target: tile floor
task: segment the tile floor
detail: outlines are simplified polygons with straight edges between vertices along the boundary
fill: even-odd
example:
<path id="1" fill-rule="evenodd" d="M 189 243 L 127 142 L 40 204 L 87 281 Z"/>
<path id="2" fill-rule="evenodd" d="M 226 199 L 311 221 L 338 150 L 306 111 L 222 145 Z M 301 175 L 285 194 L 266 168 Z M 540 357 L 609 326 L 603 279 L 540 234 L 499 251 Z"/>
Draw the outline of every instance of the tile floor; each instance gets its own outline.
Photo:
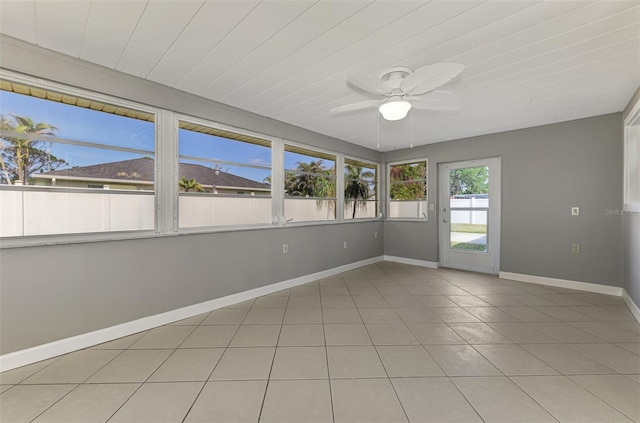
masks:
<path id="1" fill-rule="evenodd" d="M 621 298 L 504 280 L 479 274 L 382 262 L 83 350 L 0 374 L 0 420 L 5 423 L 41 422 L 296 422 L 621 422 L 640 421 L 640 328 Z"/>

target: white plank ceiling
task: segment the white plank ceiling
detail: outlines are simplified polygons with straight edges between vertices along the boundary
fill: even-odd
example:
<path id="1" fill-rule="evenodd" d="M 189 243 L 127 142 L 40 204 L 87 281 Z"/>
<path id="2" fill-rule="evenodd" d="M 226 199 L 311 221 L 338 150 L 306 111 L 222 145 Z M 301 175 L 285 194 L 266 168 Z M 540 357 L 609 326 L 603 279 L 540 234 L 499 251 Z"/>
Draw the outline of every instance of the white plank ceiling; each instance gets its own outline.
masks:
<path id="1" fill-rule="evenodd" d="M 640 84 L 640 0 L 618 1 L 535 1 L 523 0 L 501 1 L 304 0 L 126 1 L 0 1 L 0 32 L 52 50 L 357 144 L 383 151 L 532 126 L 621 111 Z M 346 73 L 353 70 L 377 76 L 383 69 L 403 65 L 414 69 L 437 62 L 457 62 L 466 66 L 461 79 L 444 87 L 459 96 L 460 110 L 450 111 L 413 110 L 405 120 L 392 123 L 380 120 L 376 108 L 337 114 L 328 110 L 341 105 L 376 98 L 346 84 Z"/>

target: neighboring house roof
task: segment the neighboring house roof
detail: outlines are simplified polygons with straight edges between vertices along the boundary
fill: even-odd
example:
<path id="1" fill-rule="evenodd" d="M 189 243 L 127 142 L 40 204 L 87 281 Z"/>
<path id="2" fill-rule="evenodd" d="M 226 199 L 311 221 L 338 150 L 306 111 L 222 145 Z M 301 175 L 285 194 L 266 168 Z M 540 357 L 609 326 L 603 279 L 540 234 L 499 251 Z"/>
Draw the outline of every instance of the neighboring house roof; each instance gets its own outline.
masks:
<path id="1" fill-rule="evenodd" d="M 152 183 L 154 179 L 154 160 L 149 158 L 135 159 L 67 169 L 31 175 L 35 178 L 42 178 L 89 179 L 97 181 L 101 180 L 146 183 Z M 270 185 L 259 182 L 197 164 L 179 163 L 179 178 L 184 177 L 188 179 L 194 179 L 202 185 L 218 187 L 232 187 L 263 190 L 270 190 Z"/>

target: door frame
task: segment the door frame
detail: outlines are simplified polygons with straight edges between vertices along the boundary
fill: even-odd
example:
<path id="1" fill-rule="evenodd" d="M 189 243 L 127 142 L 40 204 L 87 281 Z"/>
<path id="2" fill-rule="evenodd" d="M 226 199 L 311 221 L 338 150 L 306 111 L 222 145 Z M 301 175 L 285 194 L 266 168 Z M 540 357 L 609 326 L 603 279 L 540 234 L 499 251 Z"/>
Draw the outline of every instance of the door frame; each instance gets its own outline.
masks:
<path id="1" fill-rule="evenodd" d="M 484 158 L 451 162 L 444 162 L 438 163 L 438 240 L 440 265 L 444 267 L 499 275 L 500 267 L 501 215 L 501 157 Z M 456 251 L 450 250 L 450 228 L 449 192 L 444 189 L 449 183 L 449 170 L 452 165 L 461 168 L 482 166 L 489 165 L 489 181 L 490 185 L 489 196 L 489 204 L 487 232 L 487 252 Z M 490 263 L 489 267 L 480 266 L 469 264 L 452 263 L 450 252 L 454 251 L 454 258 L 456 254 L 477 255 L 481 254 L 490 256 Z M 447 218 L 449 222 L 445 222 Z"/>

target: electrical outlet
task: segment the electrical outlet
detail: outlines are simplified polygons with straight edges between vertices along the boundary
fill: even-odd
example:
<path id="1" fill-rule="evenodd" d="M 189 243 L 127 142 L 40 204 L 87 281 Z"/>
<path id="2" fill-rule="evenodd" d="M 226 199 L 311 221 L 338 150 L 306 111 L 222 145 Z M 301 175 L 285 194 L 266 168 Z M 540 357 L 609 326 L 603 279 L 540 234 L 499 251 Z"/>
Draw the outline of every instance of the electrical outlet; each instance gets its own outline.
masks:
<path id="1" fill-rule="evenodd" d="M 580 212 L 579 211 L 579 207 L 572 207 L 571 210 L 571 216 L 579 216 Z"/>
<path id="2" fill-rule="evenodd" d="M 374 232 L 374 238 L 377 239 L 378 237 L 378 232 L 376 232 L 378 231 Z"/>
<path id="3" fill-rule="evenodd" d="M 430 205 L 429 203 L 429 211 L 435 211 L 435 204 L 431 203 Z"/>
<path id="4" fill-rule="evenodd" d="M 288 254 L 288 244 L 283 244 L 282 251 L 282 252 L 286 254 L 287 252 Z"/>
<path id="5" fill-rule="evenodd" d="M 347 247 L 347 243 L 348 242 L 344 241 L 344 246 L 345 250 Z"/>
<path id="6" fill-rule="evenodd" d="M 581 244 L 577 243 L 572 243 L 571 248 L 571 252 L 575 254 L 577 254 L 581 252 Z"/>

